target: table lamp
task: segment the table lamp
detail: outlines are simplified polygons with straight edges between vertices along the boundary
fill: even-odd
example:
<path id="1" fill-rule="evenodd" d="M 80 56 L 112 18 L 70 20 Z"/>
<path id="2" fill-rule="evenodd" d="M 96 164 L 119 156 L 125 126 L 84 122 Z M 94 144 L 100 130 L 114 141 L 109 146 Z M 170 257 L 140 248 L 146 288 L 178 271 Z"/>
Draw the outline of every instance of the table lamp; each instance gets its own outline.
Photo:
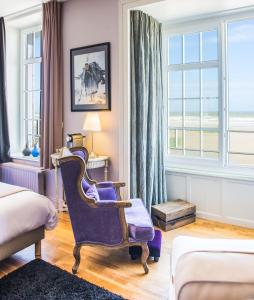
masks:
<path id="1" fill-rule="evenodd" d="M 98 113 L 87 113 L 83 126 L 83 130 L 88 131 L 90 131 L 92 134 L 92 149 L 90 154 L 89 155 L 90 158 L 96 158 L 96 154 L 94 153 L 93 144 L 93 136 L 94 132 L 97 132 L 101 131 L 101 126 L 99 117 Z"/>

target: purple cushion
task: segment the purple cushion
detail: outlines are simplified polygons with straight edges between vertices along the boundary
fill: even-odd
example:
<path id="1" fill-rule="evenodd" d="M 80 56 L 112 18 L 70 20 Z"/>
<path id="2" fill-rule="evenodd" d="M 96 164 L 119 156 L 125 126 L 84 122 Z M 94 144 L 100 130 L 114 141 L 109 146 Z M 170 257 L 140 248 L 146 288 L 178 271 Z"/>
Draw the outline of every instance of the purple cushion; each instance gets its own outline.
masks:
<path id="1" fill-rule="evenodd" d="M 87 196 L 92 198 L 96 200 L 96 201 L 100 201 L 100 198 L 96 187 L 93 183 L 93 185 L 91 185 L 88 189 L 86 193 Z"/>
<path id="2" fill-rule="evenodd" d="M 72 155 L 76 155 L 80 157 L 85 160 L 85 156 L 83 151 L 79 150 L 71 152 L 74 154 Z"/>
<path id="3" fill-rule="evenodd" d="M 88 189 L 89 189 L 91 185 L 84 179 L 82 181 L 82 186 L 85 193 L 86 193 Z"/>
<path id="4" fill-rule="evenodd" d="M 149 252 L 149 256 L 154 257 L 160 257 L 161 249 L 161 247 L 162 235 L 160 230 L 155 230 L 155 235 L 153 240 L 148 242 Z M 132 246 L 130 247 L 129 248 L 129 254 L 137 257 L 142 255 L 142 250 L 140 246 Z"/>
<path id="5" fill-rule="evenodd" d="M 154 236 L 154 229 L 150 216 L 147 211 L 141 199 L 131 199 L 132 205 L 131 207 L 127 208 L 125 208 L 125 212 L 126 222 L 128 223 L 130 242 L 138 241 L 142 241 L 145 242 L 153 240 Z"/>
<path id="6" fill-rule="evenodd" d="M 112 187 L 108 187 L 106 188 L 97 188 L 99 195 L 100 199 L 103 200 L 117 200 L 117 196 L 114 188 Z"/>
<path id="7" fill-rule="evenodd" d="M 148 246 L 150 251 L 150 256 L 156 257 L 160 257 L 161 247 L 162 238 L 162 234 L 160 230 L 155 230 L 155 235 L 153 240 L 148 242 Z"/>

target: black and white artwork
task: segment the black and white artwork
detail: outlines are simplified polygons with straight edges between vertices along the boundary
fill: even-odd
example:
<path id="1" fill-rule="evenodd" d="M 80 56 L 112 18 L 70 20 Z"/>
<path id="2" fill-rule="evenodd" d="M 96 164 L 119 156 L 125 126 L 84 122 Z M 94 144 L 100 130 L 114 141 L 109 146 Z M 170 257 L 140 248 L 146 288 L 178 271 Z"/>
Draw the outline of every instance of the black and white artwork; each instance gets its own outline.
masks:
<path id="1" fill-rule="evenodd" d="M 94 45 L 75 49 L 71 49 L 71 105 L 72 111 L 86 111 L 109 110 L 111 109 L 110 96 L 110 43 L 104 43 L 102 44 Z"/>

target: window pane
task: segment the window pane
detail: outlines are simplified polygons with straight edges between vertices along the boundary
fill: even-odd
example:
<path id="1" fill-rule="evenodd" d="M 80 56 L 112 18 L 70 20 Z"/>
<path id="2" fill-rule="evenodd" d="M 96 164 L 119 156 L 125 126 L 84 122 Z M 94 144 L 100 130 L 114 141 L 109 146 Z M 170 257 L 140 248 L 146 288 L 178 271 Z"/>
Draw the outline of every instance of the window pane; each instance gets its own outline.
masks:
<path id="1" fill-rule="evenodd" d="M 28 91 L 36 90 L 40 90 L 41 74 L 41 64 L 39 63 L 36 63 L 32 64 L 27 64 L 25 67 L 25 89 Z"/>
<path id="2" fill-rule="evenodd" d="M 177 128 L 176 133 L 176 148 L 183 148 L 183 132 L 182 130 L 178 130 Z"/>
<path id="3" fill-rule="evenodd" d="M 28 34 L 26 36 L 26 59 L 33 58 L 33 52 L 34 40 L 33 36 L 34 38 L 34 34 L 32 33 Z"/>
<path id="4" fill-rule="evenodd" d="M 203 69 L 201 73 L 202 75 L 202 97 L 205 98 L 217 98 L 218 96 L 218 69 L 216 68 L 211 68 L 207 69 Z"/>
<path id="5" fill-rule="evenodd" d="M 182 100 L 170 100 L 169 103 L 169 126 L 172 127 L 182 127 L 183 125 L 182 117 L 183 113 L 182 108 Z"/>
<path id="6" fill-rule="evenodd" d="M 27 120 L 27 133 L 31 135 L 32 135 L 33 131 L 32 120 Z"/>
<path id="7" fill-rule="evenodd" d="M 180 150 L 170 149 L 170 154 L 173 155 L 178 155 L 176 156 L 180 155 L 183 155 L 183 150 Z"/>
<path id="8" fill-rule="evenodd" d="M 34 129 L 34 133 L 35 135 L 39 135 L 39 124 L 38 120 L 35 120 L 33 123 Z"/>
<path id="9" fill-rule="evenodd" d="M 33 87 L 33 64 L 27 64 L 25 67 L 25 89 L 28 91 L 32 91 Z"/>
<path id="10" fill-rule="evenodd" d="M 35 42 L 34 49 L 34 57 L 41 57 L 41 32 L 37 32 L 35 33 L 35 37 L 34 44 Z"/>
<path id="11" fill-rule="evenodd" d="M 237 112 L 232 112 L 232 110 L 229 114 L 229 129 L 234 130 L 252 131 L 254 128 L 254 111 L 250 110 L 249 112 L 245 112 L 241 111 Z"/>
<path id="12" fill-rule="evenodd" d="M 35 118 L 39 119 L 40 117 L 40 107 L 41 93 L 39 92 L 34 92 L 33 94 L 34 110 L 34 118 Z"/>
<path id="13" fill-rule="evenodd" d="M 41 65 L 40 63 L 37 63 L 33 64 L 33 89 L 36 90 L 40 90 L 41 76 Z"/>
<path id="14" fill-rule="evenodd" d="M 218 43 L 217 30 L 212 30 L 214 31 L 203 32 L 202 35 L 202 61 L 217 60 L 218 58 Z"/>
<path id="15" fill-rule="evenodd" d="M 200 127 L 200 100 L 187 100 L 189 99 L 185 100 L 185 127 Z"/>
<path id="16" fill-rule="evenodd" d="M 254 155 L 254 133 L 234 132 L 230 132 L 229 135 L 229 146 L 230 152 L 253 153 Z"/>
<path id="17" fill-rule="evenodd" d="M 34 136 L 33 139 L 33 145 L 38 144 L 39 147 L 39 137 L 38 136 Z"/>
<path id="18" fill-rule="evenodd" d="M 253 130 L 254 118 L 254 86 L 253 82 L 254 76 L 254 61 L 253 57 L 254 49 L 254 19 L 246 20 L 235 22 L 228 24 L 228 37 L 227 35 L 228 43 L 228 75 L 229 109 L 229 128 L 236 130 Z"/>
<path id="19" fill-rule="evenodd" d="M 185 54 L 185 63 L 195 62 L 199 62 L 200 58 L 199 51 L 199 33 L 194 33 L 196 34 L 189 34 L 184 36 Z"/>
<path id="20" fill-rule="evenodd" d="M 218 128 L 219 124 L 218 109 L 218 99 L 203 99 L 203 123 L 202 127 L 207 128 Z"/>
<path id="21" fill-rule="evenodd" d="M 218 151 L 219 149 L 219 137 L 217 132 L 204 131 L 203 134 L 203 150 L 206 151 Z"/>
<path id="22" fill-rule="evenodd" d="M 200 150 L 200 131 L 185 131 L 185 149 L 198 150 Z"/>
<path id="23" fill-rule="evenodd" d="M 169 64 L 181 64 L 182 62 L 182 36 L 174 36 L 170 38 L 169 39 Z"/>
<path id="24" fill-rule="evenodd" d="M 191 71 L 186 71 L 184 72 L 185 78 L 185 98 L 199 98 L 200 96 L 200 71 L 198 70 L 189 70 Z"/>
<path id="25" fill-rule="evenodd" d="M 33 146 L 33 139 L 32 135 L 26 135 L 26 139 L 30 148 Z"/>
<path id="26" fill-rule="evenodd" d="M 25 118 L 31 120 L 33 117 L 33 96 L 32 92 L 25 92 L 26 108 L 26 114 Z"/>
<path id="27" fill-rule="evenodd" d="M 214 152 L 203 152 L 203 156 L 207 158 L 216 159 L 220 158 L 219 157 L 219 154 Z"/>
<path id="28" fill-rule="evenodd" d="M 172 148 L 176 148 L 176 131 L 174 130 L 170 130 L 169 133 L 169 142 L 170 140 L 169 147 Z"/>
<path id="29" fill-rule="evenodd" d="M 168 84 L 169 98 L 175 98 L 177 99 L 182 98 L 182 71 L 171 71 L 173 72 L 169 72 L 168 80 Z"/>
<path id="30" fill-rule="evenodd" d="M 199 157 L 200 157 L 201 154 L 200 151 L 193 151 L 187 150 L 186 152 L 186 156 Z"/>
<path id="31" fill-rule="evenodd" d="M 248 165 L 254 166 L 254 155 L 250 155 L 234 154 L 229 154 L 229 164 L 233 164 Z"/>

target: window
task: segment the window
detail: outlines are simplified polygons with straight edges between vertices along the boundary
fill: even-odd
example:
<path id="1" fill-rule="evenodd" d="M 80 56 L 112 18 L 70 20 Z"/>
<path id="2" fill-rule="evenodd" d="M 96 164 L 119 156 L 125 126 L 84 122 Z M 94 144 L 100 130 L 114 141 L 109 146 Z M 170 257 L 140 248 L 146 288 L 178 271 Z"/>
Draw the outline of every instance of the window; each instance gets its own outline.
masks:
<path id="1" fill-rule="evenodd" d="M 249 164 L 254 166 L 254 83 L 254 60 L 253 56 L 254 52 L 254 19 L 245 20 L 227 23 L 227 51 L 228 55 L 227 60 L 228 76 L 228 118 L 227 127 L 228 149 L 228 160 L 229 164 Z"/>
<path id="2" fill-rule="evenodd" d="M 252 19 L 235 20 L 228 22 L 222 19 L 214 24 L 206 25 L 205 30 L 190 30 L 188 24 L 186 30 L 182 30 L 177 33 L 167 35 L 167 69 L 168 91 L 167 95 L 168 101 L 168 152 L 170 159 L 183 158 L 189 160 L 196 160 L 225 167 L 230 166 L 243 166 L 254 167 L 254 61 L 253 57 L 254 49 L 254 18 Z M 201 24 L 195 28 L 203 28 Z"/>
<path id="3" fill-rule="evenodd" d="M 28 146 L 31 147 L 35 144 L 39 143 L 40 133 L 40 117 L 41 95 L 41 32 L 40 28 L 30 28 L 32 29 L 25 30 L 21 32 L 22 37 L 21 40 L 21 49 L 23 49 L 21 63 L 21 78 L 24 78 L 21 82 L 22 88 L 22 93 L 23 101 L 22 105 L 23 117 L 21 121 L 22 138 L 25 140 L 23 144 L 28 143 Z"/>

